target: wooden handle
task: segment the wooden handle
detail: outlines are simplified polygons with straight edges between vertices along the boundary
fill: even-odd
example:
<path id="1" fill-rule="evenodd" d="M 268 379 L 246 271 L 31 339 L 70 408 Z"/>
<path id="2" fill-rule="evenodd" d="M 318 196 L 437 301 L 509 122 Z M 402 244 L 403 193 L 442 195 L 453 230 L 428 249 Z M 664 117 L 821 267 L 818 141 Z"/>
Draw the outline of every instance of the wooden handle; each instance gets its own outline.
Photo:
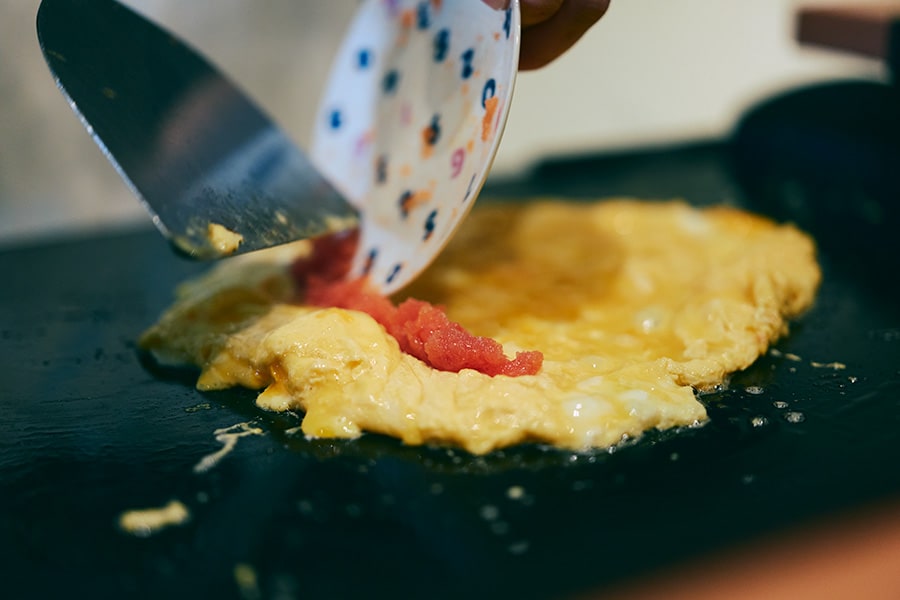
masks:
<path id="1" fill-rule="evenodd" d="M 879 2 L 867 5 L 850 4 L 822 7 L 810 7 L 801 9 L 798 15 L 796 36 L 800 43 L 830 48 L 881 59 L 891 61 L 892 53 L 896 53 L 897 38 L 900 31 L 900 2 Z"/>

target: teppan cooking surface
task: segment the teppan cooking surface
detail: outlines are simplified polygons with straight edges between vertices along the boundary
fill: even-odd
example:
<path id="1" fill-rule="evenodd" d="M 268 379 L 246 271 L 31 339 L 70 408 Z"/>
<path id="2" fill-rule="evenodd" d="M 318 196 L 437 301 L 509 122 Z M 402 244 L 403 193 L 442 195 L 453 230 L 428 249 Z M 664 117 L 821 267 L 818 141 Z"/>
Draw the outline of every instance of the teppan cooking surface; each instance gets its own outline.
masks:
<path id="1" fill-rule="evenodd" d="M 133 341 L 168 306 L 174 284 L 206 267 L 174 257 L 162 239 L 150 229 L 6 250 L 0 254 L 0 354 L 0 568 L 5 597 L 54 597 L 87 593 L 94 597 L 349 597 L 554 597 L 603 588 L 665 566 L 874 503 L 894 500 L 900 489 L 900 307 L 897 290 L 896 221 L 868 225 L 865 245 L 828 233 L 848 222 L 819 214 L 812 233 L 821 238 L 824 281 L 815 306 L 767 356 L 731 379 L 729 389 L 703 397 L 712 421 L 700 428 L 648 436 L 614 451 L 579 454 L 528 446 L 477 457 L 449 449 L 408 447 L 372 434 L 355 441 L 310 441 L 291 433 L 299 417 L 261 413 L 246 390 L 203 395 L 193 388 L 193 373 L 164 372 L 143 361 Z M 563 160 L 542 166 L 526 179 L 494 183 L 485 196 L 554 195 L 593 198 L 621 194 L 650 198 L 683 197 L 699 204 L 727 202 L 783 217 L 772 198 L 746 192 L 733 172 L 728 144 L 716 143 L 608 157 Z M 143 538 L 123 532 L 117 522 L 124 510 L 165 506 L 172 499 L 189 509 L 190 521 Z M 197 473 L 194 465 L 224 447 L 213 432 L 247 422 L 262 433 L 243 437 L 213 469 Z"/>

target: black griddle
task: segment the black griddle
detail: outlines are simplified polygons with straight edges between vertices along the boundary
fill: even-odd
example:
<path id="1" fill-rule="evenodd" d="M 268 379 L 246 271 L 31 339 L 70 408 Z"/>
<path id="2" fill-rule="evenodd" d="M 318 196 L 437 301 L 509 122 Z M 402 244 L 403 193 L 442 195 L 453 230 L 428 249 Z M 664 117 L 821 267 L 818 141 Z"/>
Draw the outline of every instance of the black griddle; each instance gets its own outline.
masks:
<path id="1" fill-rule="evenodd" d="M 299 416 L 266 414 L 253 407 L 254 393 L 240 390 L 203 395 L 193 388 L 194 374 L 160 369 L 139 354 L 134 341 L 170 302 L 173 285 L 207 267 L 177 258 L 150 228 L 8 248 L 0 252 L 0 408 L 0 570 L 5 597 L 294 597 L 557 598 L 608 587 L 689 559 L 706 556 L 767 535 L 897 499 L 900 491 L 900 328 L 896 204 L 891 182 L 845 177 L 839 183 L 881 204 L 879 220 L 842 203 L 816 205 L 815 196 L 797 192 L 818 188 L 829 175 L 793 161 L 809 153 L 774 152 L 794 120 L 782 118 L 780 98 L 750 115 L 733 139 L 596 156 L 574 156 L 546 162 L 524 177 L 493 181 L 482 196 L 509 200 L 520 196 L 684 198 L 698 205 L 728 203 L 801 223 L 820 240 L 824 280 L 815 306 L 768 355 L 732 378 L 728 388 L 702 397 L 712 419 L 703 427 L 648 435 L 614 450 L 579 454 L 526 445 L 477 458 L 454 449 L 406 446 L 372 434 L 353 441 L 308 441 L 292 433 Z M 174 498 L 189 506 L 191 521 L 143 539 L 122 533 L 116 518 L 127 509 L 162 506 Z M 240 439 L 233 452 L 207 474 L 194 473 L 194 464 L 220 447 L 213 430 L 248 421 L 265 433 Z"/>

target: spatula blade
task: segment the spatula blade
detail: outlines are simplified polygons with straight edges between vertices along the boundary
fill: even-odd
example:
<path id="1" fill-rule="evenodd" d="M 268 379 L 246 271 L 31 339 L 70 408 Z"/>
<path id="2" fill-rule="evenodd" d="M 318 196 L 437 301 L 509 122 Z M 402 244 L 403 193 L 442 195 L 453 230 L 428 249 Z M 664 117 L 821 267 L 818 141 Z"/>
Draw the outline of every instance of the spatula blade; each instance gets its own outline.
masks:
<path id="1" fill-rule="evenodd" d="M 127 7 L 111 0 L 42 0 L 37 17 L 37 33 L 44 57 L 63 94 L 97 144 L 153 217 L 153 221 L 178 251 L 195 258 L 213 258 L 262 248 L 357 226 L 358 213 L 318 171 L 307 156 L 242 92 L 194 49 Z"/>

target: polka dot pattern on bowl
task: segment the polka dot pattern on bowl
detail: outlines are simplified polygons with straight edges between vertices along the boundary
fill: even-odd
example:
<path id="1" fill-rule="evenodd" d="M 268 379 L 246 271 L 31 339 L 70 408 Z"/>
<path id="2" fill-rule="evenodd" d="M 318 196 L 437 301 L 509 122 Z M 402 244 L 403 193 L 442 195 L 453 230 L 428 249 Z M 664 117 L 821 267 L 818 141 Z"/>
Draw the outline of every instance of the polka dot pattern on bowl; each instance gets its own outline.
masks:
<path id="1" fill-rule="evenodd" d="M 352 274 L 366 276 L 385 293 L 396 291 L 420 273 L 442 249 L 473 204 L 483 184 L 498 147 L 512 97 L 517 68 L 520 38 L 519 0 L 503 11 L 493 10 L 481 0 L 364 0 L 338 53 L 317 116 L 311 154 L 318 168 L 362 213 L 360 244 L 353 262 Z"/>

